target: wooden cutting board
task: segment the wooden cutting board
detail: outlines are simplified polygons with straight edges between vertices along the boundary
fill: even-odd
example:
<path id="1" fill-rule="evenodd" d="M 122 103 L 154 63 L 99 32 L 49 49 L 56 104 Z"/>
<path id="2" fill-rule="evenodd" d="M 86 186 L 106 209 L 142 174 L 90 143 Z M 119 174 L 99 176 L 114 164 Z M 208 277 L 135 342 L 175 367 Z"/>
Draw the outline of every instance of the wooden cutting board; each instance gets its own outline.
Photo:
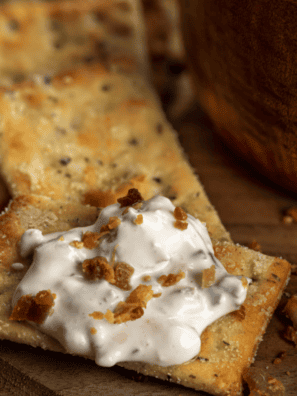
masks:
<path id="1" fill-rule="evenodd" d="M 290 207 L 297 206 L 297 198 L 275 186 L 263 178 L 233 154 L 214 134 L 210 123 L 197 106 L 193 105 L 187 112 L 173 122 L 180 135 L 180 139 L 192 165 L 197 171 L 211 201 L 218 211 L 223 222 L 235 242 L 245 245 L 250 244 L 255 238 L 262 247 L 262 253 L 285 258 L 293 264 L 297 263 L 297 224 L 285 225 L 282 221 L 283 211 Z M 201 396 L 206 394 L 154 379 L 141 376 L 118 367 L 107 369 L 97 367 L 94 362 L 81 358 L 69 356 L 2 341 L 0 345 L 0 395 L 35 396 L 59 395 L 80 396 L 120 395 L 151 396 Z M 283 338 L 282 334 L 288 321 L 281 312 L 290 294 L 297 293 L 297 276 L 293 275 L 279 306 L 260 345 L 256 358 L 255 365 L 266 370 L 273 376 L 281 380 L 286 387 L 287 396 L 297 396 L 297 349 Z M 272 363 L 275 357 L 282 351 L 286 351 L 287 355 L 279 366 Z"/>

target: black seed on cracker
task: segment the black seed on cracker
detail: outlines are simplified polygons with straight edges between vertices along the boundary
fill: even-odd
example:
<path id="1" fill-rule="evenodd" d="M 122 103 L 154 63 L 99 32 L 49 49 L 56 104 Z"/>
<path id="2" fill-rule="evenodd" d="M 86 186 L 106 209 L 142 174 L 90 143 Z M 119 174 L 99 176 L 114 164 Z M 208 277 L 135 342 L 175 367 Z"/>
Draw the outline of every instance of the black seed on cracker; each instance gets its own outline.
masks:
<path id="1" fill-rule="evenodd" d="M 14 31 L 19 30 L 20 26 L 19 22 L 17 20 L 13 19 L 14 20 L 9 21 L 9 25 L 8 23 L 9 29 Z"/>
<path id="2" fill-rule="evenodd" d="M 107 92 L 111 90 L 111 84 L 104 84 L 101 88 L 102 91 Z"/>
<path id="3" fill-rule="evenodd" d="M 134 138 L 132 138 L 129 142 L 129 144 L 134 146 L 138 145 L 138 140 Z"/>
<path id="4" fill-rule="evenodd" d="M 162 181 L 161 178 L 157 177 L 154 177 L 153 180 L 157 183 L 159 184 L 163 182 Z"/>
<path id="5" fill-rule="evenodd" d="M 66 166 L 71 162 L 71 158 L 69 157 L 62 157 L 60 160 L 60 164 L 64 166 Z"/>
<path id="6" fill-rule="evenodd" d="M 163 125 L 160 123 L 158 123 L 156 127 L 157 132 L 158 134 L 162 134 L 163 132 Z"/>

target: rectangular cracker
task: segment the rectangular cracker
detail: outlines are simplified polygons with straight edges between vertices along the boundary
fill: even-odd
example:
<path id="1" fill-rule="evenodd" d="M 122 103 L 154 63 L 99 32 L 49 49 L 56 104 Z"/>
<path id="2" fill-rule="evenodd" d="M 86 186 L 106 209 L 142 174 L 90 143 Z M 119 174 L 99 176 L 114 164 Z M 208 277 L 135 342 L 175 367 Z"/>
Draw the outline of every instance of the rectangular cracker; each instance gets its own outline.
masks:
<path id="1" fill-rule="evenodd" d="M 191 388 L 208 392 L 214 395 L 231 396 L 238 396 L 242 394 L 242 388 L 241 381 L 244 370 L 251 364 L 256 353 L 257 347 L 280 298 L 282 292 L 288 280 L 291 266 L 284 260 L 266 256 L 262 254 L 228 242 L 213 242 L 216 257 L 223 263 L 229 273 L 250 277 L 253 281 L 249 288 L 247 298 L 241 309 L 223 317 L 208 327 L 202 334 L 202 347 L 198 357 L 185 364 L 168 367 L 131 362 L 122 363 L 121 366 L 148 375 L 178 383 Z M 39 228 L 44 233 L 66 230 L 73 227 L 89 225 L 95 221 L 98 213 L 97 208 L 77 204 L 54 201 L 47 197 L 37 196 L 19 196 L 10 204 L 9 208 L 0 218 L 0 338 L 54 351 L 65 352 L 62 346 L 56 341 L 24 322 L 16 322 L 8 320 L 11 310 L 11 298 L 16 287 L 26 271 L 13 271 L 9 266 L 14 262 L 22 262 L 27 270 L 30 263 L 19 256 L 18 249 L 18 243 L 24 231 L 29 228 Z"/>
<path id="2" fill-rule="evenodd" d="M 145 46 L 145 32 L 142 20 L 141 3 L 137 0 L 70 0 L 37 2 L 30 0 L 23 1 L 19 0 L 5 3 L 0 5 L 0 85 L 8 84 L 25 80 L 37 73 L 53 76 L 63 70 L 80 66 L 85 63 L 106 63 L 110 57 L 126 60 L 135 64 L 140 72 L 147 75 L 149 70 Z"/>
<path id="3" fill-rule="evenodd" d="M 116 197 L 125 195 L 130 187 L 137 187 L 146 200 L 159 192 L 172 200 L 176 206 L 182 206 L 188 212 L 206 223 L 211 236 L 216 239 L 231 240 L 216 212 L 210 203 L 199 181 L 188 163 L 180 146 L 176 134 L 166 119 L 159 101 L 150 86 L 128 64 L 113 60 L 113 65 L 120 65 L 122 72 L 114 71 L 103 65 L 98 64 L 58 75 L 49 83 L 41 78 L 33 82 L 26 82 L 7 88 L 0 88 L 0 110 L 1 122 L 0 145 L 0 166 L 2 174 L 13 197 L 23 194 L 41 194 L 55 199 L 65 200 L 98 206 L 104 206 L 116 202 Z"/>

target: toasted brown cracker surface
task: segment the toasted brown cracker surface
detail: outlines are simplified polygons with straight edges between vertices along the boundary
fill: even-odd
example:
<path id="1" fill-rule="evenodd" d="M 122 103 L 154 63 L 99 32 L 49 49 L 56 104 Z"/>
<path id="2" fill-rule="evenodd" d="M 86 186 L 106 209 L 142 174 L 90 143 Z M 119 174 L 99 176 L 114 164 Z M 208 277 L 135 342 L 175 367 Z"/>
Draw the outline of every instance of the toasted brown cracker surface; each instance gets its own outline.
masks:
<path id="1" fill-rule="evenodd" d="M 13 196 L 24 194 L 40 194 L 52 198 L 90 204 L 94 206 L 105 206 L 116 202 L 117 198 L 126 194 L 130 188 L 137 188 L 146 200 L 158 193 L 165 195 L 188 212 L 207 224 L 210 233 L 214 239 L 224 238 L 230 240 L 215 211 L 209 202 L 201 185 L 186 160 L 175 133 L 163 114 L 159 102 L 151 88 L 137 75 L 128 68 L 125 73 L 113 72 L 101 64 L 61 74 L 48 83 L 43 81 L 27 82 L 0 90 L 0 112 L 2 123 L 2 133 L 0 137 L 0 163 L 2 174 Z"/>
<path id="2" fill-rule="evenodd" d="M 247 299 L 243 305 L 244 309 L 232 313 L 221 318 L 206 329 L 202 336 L 202 347 L 198 357 L 182 365 L 167 367 L 138 363 L 123 363 L 122 366 L 146 374 L 173 381 L 189 387 L 206 391 L 215 395 L 235 396 L 241 394 L 241 378 L 244 371 L 252 362 L 258 345 L 286 284 L 290 270 L 290 265 L 284 260 L 265 256 L 260 253 L 226 242 L 214 242 L 215 255 L 219 258 L 230 274 L 241 275 L 254 279 L 249 287 Z M 33 196 L 19 196 L 10 205 L 9 209 L 0 218 L 1 267 L 0 274 L 1 278 L 0 303 L 0 338 L 58 351 L 64 351 L 62 347 L 54 340 L 24 322 L 8 321 L 11 311 L 11 297 L 17 285 L 24 275 L 30 263 L 26 260 L 20 258 L 17 246 L 22 234 L 28 228 L 37 227 L 45 233 L 56 231 L 67 230 L 72 227 L 88 225 L 94 222 L 98 213 L 98 209 L 78 204 L 53 201 L 49 197 Z M 22 262 L 26 269 L 17 271 L 10 268 L 13 262 Z"/>
<path id="3" fill-rule="evenodd" d="M 144 26 L 139 2 L 134 0 L 101 0 L 51 1 L 39 2 L 27 0 L 29 1 L 15 1 L 0 5 L 0 21 L 1 25 L 0 42 L 0 84 L 8 84 L 15 82 L 20 82 L 37 73 L 50 76 L 68 68 L 79 67 L 83 64 L 90 63 L 109 64 L 111 57 L 134 62 L 139 70 L 147 74 L 148 72 L 146 53 L 144 49 Z"/>

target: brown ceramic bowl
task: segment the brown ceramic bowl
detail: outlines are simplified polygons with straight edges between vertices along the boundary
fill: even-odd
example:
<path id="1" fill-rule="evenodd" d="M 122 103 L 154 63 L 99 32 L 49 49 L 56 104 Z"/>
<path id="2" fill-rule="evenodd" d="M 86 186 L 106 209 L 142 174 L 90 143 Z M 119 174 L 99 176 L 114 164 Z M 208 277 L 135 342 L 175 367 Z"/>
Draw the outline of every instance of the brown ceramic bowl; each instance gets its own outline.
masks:
<path id="1" fill-rule="evenodd" d="M 197 91 L 199 101 L 212 120 L 218 132 L 228 145 L 261 172 L 280 185 L 297 193 L 297 2 L 284 0 L 180 0 L 184 40 Z"/>

